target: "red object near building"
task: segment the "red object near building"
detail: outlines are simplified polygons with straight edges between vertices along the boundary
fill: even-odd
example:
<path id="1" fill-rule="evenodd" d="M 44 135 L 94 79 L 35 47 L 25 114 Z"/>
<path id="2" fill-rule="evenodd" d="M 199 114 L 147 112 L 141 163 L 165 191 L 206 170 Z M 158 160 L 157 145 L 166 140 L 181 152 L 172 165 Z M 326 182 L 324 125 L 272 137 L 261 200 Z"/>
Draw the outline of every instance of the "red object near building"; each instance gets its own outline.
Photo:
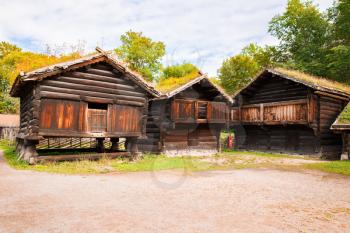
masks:
<path id="1" fill-rule="evenodd" d="M 227 143 L 227 147 L 228 149 L 232 149 L 233 147 L 233 138 L 231 134 L 228 136 Z"/>

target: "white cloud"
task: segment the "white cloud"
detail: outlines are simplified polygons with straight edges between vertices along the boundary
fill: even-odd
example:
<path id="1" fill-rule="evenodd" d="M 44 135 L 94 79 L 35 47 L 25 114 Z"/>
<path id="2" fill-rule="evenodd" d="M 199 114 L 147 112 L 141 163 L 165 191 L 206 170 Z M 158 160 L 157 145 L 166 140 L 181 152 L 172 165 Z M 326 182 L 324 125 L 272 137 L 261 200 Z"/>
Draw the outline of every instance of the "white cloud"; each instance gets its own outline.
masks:
<path id="1" fill-rule="evenodd" d="M 60 45 L 65 42 L 72 45 L 79 40 L 86 40 L 88 49 L 92 50 L 96 45 L 102 45 L 106 49 L 116 48 L 120 44 L 119 39 L 120 35 L 130 29 L 144 32 L 144 34 L 156 40 L 164 41 L 167 46 L 168 55 L 163 61 L 168 64 L 184 61 L 194 62 L 204 71 L 214 76 L 222 61 L 227 57 L 239 52 L 241 48 L 251 42 L 262 44 L 271 44 L 276 43 L 275 39 L 268 35 L 267 28 L 269 20 L 275 15 L 282 12 L 287 0 L 227 0 L 223 1 L 211 0 L 177 0 L 173 1 L 155 0 L 91 0 L 79 1 L 63 0 L 57 1 L 33 0 L 29 1 L 15 0 L 0 0 L 0 40 L 5 40 L 17 43 L 21 46 L 32 50 L 41 51 L 45 44 Z M 316 0 L 322 10 L 331 5 L 332 0 Z"/>

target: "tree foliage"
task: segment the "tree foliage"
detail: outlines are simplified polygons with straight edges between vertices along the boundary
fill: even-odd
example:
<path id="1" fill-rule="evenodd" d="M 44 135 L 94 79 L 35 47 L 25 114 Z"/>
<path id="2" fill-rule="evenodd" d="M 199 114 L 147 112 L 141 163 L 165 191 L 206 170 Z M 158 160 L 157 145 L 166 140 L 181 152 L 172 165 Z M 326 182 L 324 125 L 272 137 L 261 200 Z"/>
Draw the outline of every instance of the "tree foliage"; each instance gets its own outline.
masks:
<path id="1" fill-rule="evenodd" d="M 339 0 L 336 4 L 334 8 L 335 8 L 334 13 L 335 11 L 335 20 L 334 25 L 335 31 L 334 29 L 335 34 L 335 38 L 343 45 L 350 46 L 350 1 L 348 0 Z"/>
<path id="2" fill-rule="evenodd" d="M 228 93 L 232 94 L 236 91 L 244 86 L 256 75 L 260 68 L 257 62 L 252 58 L 246 55 L 240 54 L 225 60 L 219 70 L 219 77 L 221 84 L 225 89 Z"/>
<path id="3" fill-rule="evenodd" d="M 3 55 L 0 59 L 0 113 L 13 113 L 18 112 L 18 100 L 10 97 L 9 92 L 10 88 L 18 74 L 22 71 L 27 72 L 39 68 L 53 64 L 70 60 L 80 57 L 79 53 L 74 53 L 66 55 L 56 56 L 30 52 L 25 52 L 16 46 L 11 44 L 7 42 L 0 42 L 0 53 Z"/>
<path id="4" fill-rule="evenodd" d="M 161 68 L 161 59 L 165 54 L 165 46 L 163 42 L 157 41 L 153 41 L 149 38 L 144 36 L 141 32 L 128 31 L 120 37 L 122 44 L 120 47 L 115 50 L 116 54 L 122 59 L 130 64 L 130 68 L 139 72 L 149 81 L 151 81 L 157 77 Z"/>
<path id="5" fill-rule="evenodd" d="M 4 41 L 1 41 L 0 44 L 0 59 L 4 58 L 7 55 L 13 52 L 20 52 L 21 50 L 21 48 L 17 47 L 17 46 Z"/>
<path id="6" fill-rule="evenodd" d="M 262 47 L 255 44 L 250 44 L 242 49 L 241 53 L 237 55 L 225 60 L 219 70 L 219 79 L 224 89 L 229 93 L 233 93 L 239 89 L 243 87 L 256 76 L 259 71 L 266 67 L 270 66 L 275 63 L 275 57 L 277 52 L 275 48 L 268 46 Z"/>
<path id="7" fill-rule="evenodd" d="M 329 32 L 329 23 L 326 16 L 319 11 L 317 7 L 313 5 L 311 1 L 302 2 L 299 0 L 289 0 L 286 10 L 283 14 L 275 16 L 271 21 L 269 27 L 269 31 L 272 35 L 277 37 L 280 41 L 279 47 L 284 54 L 288 54 L 290 59 L 294 61 L 290 64 L 295 64 L 294 68 L 301 69 L 307 72 L 313 73 L 317 75 L 321 75 L 325 72 L 326 68 L 323 64 L 325 63 L 327 48 L 327 43 L 330 39 Z"/>
<path id="8" fill-rule="evenodd" d="M 225 60 L 219 72 L 219 77 L 224 88 L 231 92 L 235 89 L 239 88 L 250 80 L 254 70 L 258 70 L 264 67 L 277 65 L 289 68 L 301 70 L 314 75 L 324 76 L 340 82 L 350 84 L 350 0 L 339 0 L 323 14 L 311 0 L 289 0 L 284 12 L 272 18 L 269 25 L 269 32 L 274 36 L 278 38 L 280 43 L 277 47 L 270 46 L 260 47 L 254 44 L 251 44 L 244 48 L 241 53 L 228 60 Z"/>
<path id="9" fill-rule="evenodd" d="M 185 63 L 181 64 L 169 66 L 163 69 L 162 72 L 161 79 L 174 78 L 184 77 L 185 76 L 193 72 L 199 72 L 199 69 L 194 65 L 190 63 Z"/>
<path id="10" fill-rule="evenodd" d="M 346 0 L 339 0 L 328 10 L 328 14 L 322 12 L 314 5 L 312 1 L 290 0 L 284 13 L 276 16 L 271 20 L 269 28 L 270 33 L 278 38 L 280 42 L 278 49 L 282 51 L 283 56 L 287 57 L 286 63 L 289 67 L 299 69 L 315 75 L 324 76 L 342 82 L 349 82 L 350 76 L 350 63 L 349 59 L 350 45 L 350 1 Z"/>

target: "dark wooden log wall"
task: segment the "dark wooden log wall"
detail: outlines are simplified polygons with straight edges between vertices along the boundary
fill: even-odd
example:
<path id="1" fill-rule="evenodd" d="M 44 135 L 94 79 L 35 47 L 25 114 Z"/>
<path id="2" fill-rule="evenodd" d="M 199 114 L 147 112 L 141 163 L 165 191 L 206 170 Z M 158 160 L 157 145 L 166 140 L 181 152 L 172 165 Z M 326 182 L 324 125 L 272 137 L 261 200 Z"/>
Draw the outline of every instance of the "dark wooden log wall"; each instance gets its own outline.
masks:
<path id="1" fill-rule="evenodd" d="M 308 88 L 301 84 L 284 79 L 276 77 L 268 77 L 263 80 L 254 84 L 242 95 L 243 99 L 243 104 L 253 104 L 274 102 L 279 101 L 283 101 L 303 99 L 307 98 L 308 92 Z"/>
<path id="2" fill-rule="evenodd" d="M 211 128 L 209 124 L 201 124 L 197 125 L 180 125 L 174 129 L 167 131 L 164 135 L 164 148 L 166 151 L 177 150 L 181 151 L 182 150 L 216 150 L 218 145 L 218 139 L 217 137 L 218 133 L 216 128 Z"/>
<path id="3" fill-rule="evenodd" d="M 146 134 L 147 138 L 141 139 L 138 140 L 138 145 L 140 150 L 145 152 L 156 153 L 160 153 L 162 149 L 162 143 L 160 138 L 161 136 L 161 127 L 162 123 L 166 123 L 164 121 L 160 121 L 164 113 L 165 101 L 161 101 L 157 100 L 155 101 L 150 101 L 149 105 L 149 109 L 147 119 L 146 130 Z"/>
<path id="4" fill-rule="evenodd" d="M 309 154 L 317 154 L 319 150 L 317 142 L 317 138 L 314 134 L 314 131 L 310 128 L 306 126 L 263 126 L 265 127 L 257 126 L 235 126 L 235 137 L 236 141 L 235 141 L 237 149 L 257 150 L 279 152 L 286 153 Z"/>
<path id="5" fill-rule="evenodd" d="M 347 153 L 348 157 L 350 157 L 350 130 L 348 130 L 342 133 L 342 135 L 343 139 L 342 137 L 343 141 L 343 153 Z"/>
<path id="6" fill-rule="evenodd" d="M 42 98 L 68 99 L 78 101 L 83 100 L 100 103 L 129 105 L 142 107 L 146 102 L 146 96 L 145 91 L 138 87 L 130 81 L 126 80 L 124 76 L 116 71 L 114 71 L 112 67 L 106 64 L 98 64 L 96 65 L 92 65 L 91 68 L 85 68 L 78 71 L 71 72 L 42 81 L 40 85 L 40 94 Z"/>
<path id="7" fill-rule="evenodd" d="M 202 87 L 199 85 L 195 85 L 189 88 L 172 98 L 165 100 L 156 100 L 150 101 L 147 122 L 147 139 L 138 139 L 139 149 L 147 152 L 158 153 L 171 150 L 190 150 L 194 149 L 198 150 L 202 149 L 215 150 L 219 147 L 219 132 L 225 127 L 229 119 L 229 112 L 227 103 L 224 101 L 222 96 L 218 96 L 216 92 L 214 92 L 212 87 Z M 204 105 L 205 109 L 204 113 L 201 113 Z M 223 102 L 217 102 L 221 100 Z"/>
<path id="8" fill-rule="evenodd" d="M 38 94 L 39 91 L 36 85 L 28 85 L 23 88 L 22 94 L 20 97 L 20 126 L 17 138 L 25 139 L 23 138 L 32 139 L 36 139 L 37 135 L 39 131 L 39 116 L 40 98 Z"/>
<path id="9" fill-rule="evenodd" d="M 93 103 L 108 106 L 107 130 L 110 134 L 102 136 L 140 136 L 143 131 L 143 125 L 146 121 L 148 98 L 146 91 L 139 87 L 111 66 L 105 63 L 99 63 L 71 72 L 64 73 L 58 76 L 46 79 L 38 83 L 35 95 L 30 94 L 22 99 L 33 98 L 38 98 L 38 103 L 41 108 L 40 121 L 35 121 L 36 127 L 40 127 L 40 136 L 71 136 L 84 137 L 89 136 L 89 129 L 87 124 L 88 114 L 88 103 Z M 30 99 L 29 103 L 34 102 Z M 23 107 L 27 107 L 24 103 Z"/>
<path id="10" fill-rule="evenodd" d="M 341 153 L 342 144 L 341 135 L 333 133 L 330 128 L 344 107 L 345 104 L 343 100 L 314 93 L 314 90 L 301 84 L 284 79 L 270 76 L 257 81 L 256 83 L 252 83 L 250 87 L 242 92 L 242 95 L 237 98 L 237 106 L 235 110 L 231 112 L 231 117 L 235 120 L 236 124 L 243 121 L 244 126 L 235 126 L 241 128 L 236 135 L 238 146 L 243 149 L 254 149 L 259 148 L 267 150 L 277 150 L 307 154 L 311 153 L 321 155 L 326 158 L 331 159 L 338 159 Z M 305 101 L 305 104 L 297 105 L 290 105 L 282 106 L 282 101 Z M 276 107 L 264 107 L 264 121 L 259 120 L 262 116 L 261 111 L 262 105 L 259 109 L 259 105 L 264 104 L 264 106 L 276 102 Z M 281 113 L 280 117 L 277 115 L 273 119 L 269 121 L 269 113 L 277 113 L 277 109 Z M 269 126 L 273 123 L 276 127 Z M 236 119 L 242 117 L 241 121 Z M 257 104 L 256 108 L 253 104 Z M 241 109 L 237 108 L 241 105 Z M 256 124 L 251 126 L 248 124 Z M 281 102 L 280 106 L 277 104 Z M 248 108 L 250 106 L 254 107 Z"/>
<path id="11" fill-rule="evenodd" d="M 319 104 L 320 108 L 319 113 L 319 122 L 320 142 L 322 149 L 322 154 L 331 159 L 338 159 L 342 149 L 342 141 L 341 134 L 337 134 L 333 132 L 330 128 L 343 109 L 345 105 L 344 101 L 328 97 L 321 96 L 319 99 Z"/>

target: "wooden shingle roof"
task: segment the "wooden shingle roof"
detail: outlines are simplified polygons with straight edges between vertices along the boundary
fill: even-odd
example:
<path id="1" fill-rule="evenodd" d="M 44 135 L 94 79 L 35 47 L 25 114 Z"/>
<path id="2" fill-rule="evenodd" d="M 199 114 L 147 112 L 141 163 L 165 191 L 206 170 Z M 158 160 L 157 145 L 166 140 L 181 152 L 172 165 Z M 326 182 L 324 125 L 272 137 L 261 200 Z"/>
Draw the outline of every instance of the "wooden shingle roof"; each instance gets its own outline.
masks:
<path id="1" fill-rule="evenodd" d="M 22 72 L 18 75 L 11 89 L 10 94 L 14 97 L 18 97 L 20 91 L 23 85 L 28 82 L 40 81 L 48 77 L 51 77 L 60 73 L 78 69 L 89 65 L 101 62 L 105 62 L 107 63 L 117 70 L 121 72 L 129 79 L 148 92 L 153 96 L 156 97 L 160 96 L 160 93 L 156 90 L 152 84 L 146 81 L 141 75 L 136 72 L 129 69 L 127 64 L 118 60 L 110 53 L 104 51 L 99 48 L 96 48 L 97 52 L 96 54 L 91 55 L 70 61 L 56 64 L 37 69 L 26 73 Z"/>

